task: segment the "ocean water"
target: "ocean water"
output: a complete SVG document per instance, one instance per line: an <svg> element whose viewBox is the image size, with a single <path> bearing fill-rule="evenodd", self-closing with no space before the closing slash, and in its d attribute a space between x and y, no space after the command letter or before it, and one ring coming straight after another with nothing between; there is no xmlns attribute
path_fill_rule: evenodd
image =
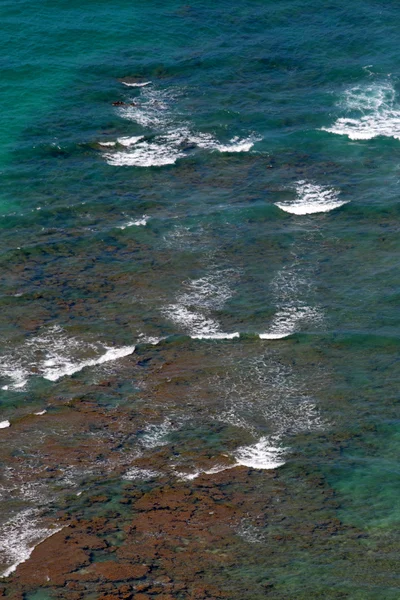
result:
<svg viewBox="0 0 400 600"><path fill-rule="evenodd" d="M101 484L111 490L124 482L158 476L151 456L161 448L179 448L179 459L156 467L171 478L194 481L200 473L213 474L228 468L233 477L238 464L257 471L259 486L268 485L264 472L276 469L289 488L299 516L319 491L302 479L323 478L338 503L329 511L347 527L359 531L359 540L341 533L320 554L318 544L304 549L295 541L284 557L271 560L263 536L243 527L243 565L230 575L232 598L244 598L240 581L254 585L265 571L252 557L265 555L265 569L274 582L273 598L399 598L399 570L391 558L399 549L398 457L400 452L399 417L399 254L400 51L398 43L399 10L395 1L326 2L290 0L159 2L40 2L3 0L2 23L0 142L1 195L0 429L2 476L2 507L0 519L0 560L4 574L29 556L33 546L57 528L56 510ZM79 444L85 435L81 424L67 419L77 398L90 398L105 412L134 409L141 427L132 425L120 454L117 446L107 467L89 454L80 468L67 455L49 484L38 473L50 466L51 444ZM96 443L113 444L113 431L92 431ZM138 455L148 458L147 468L134 465ZM117 477L114 465L126 465ZM99 386L107 378L113 386Z"/></svg>

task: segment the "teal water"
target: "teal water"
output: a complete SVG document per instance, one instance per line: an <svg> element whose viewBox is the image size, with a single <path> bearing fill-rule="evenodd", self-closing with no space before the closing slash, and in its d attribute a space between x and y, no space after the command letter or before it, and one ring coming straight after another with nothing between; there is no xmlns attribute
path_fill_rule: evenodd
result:
<svg viewBox="0 0 400 600"><path fill-rule="evenodd" d="M387 555L398 551L399 360L398 271L400 107L398 8L394 2L239 1L214 3L198 0L187 5L176 2L40 2L2 2L2 65L0 127L1 296L0 421L10 421L15 446L26 457L34 456L39 438L28 439L20 427L22 417L47 408L49 413L75 398L91 394L102 407L133 405L145 422L145 406L153 406L153 421L132 434L131 447L149 455L162 444L187 448L189 453L175 469L196 473L195 447L204 446L216 464L223 453L260 472L276 467L288 482L297 482L302 468L323 477L336 494L338 519L366 534L345 560L346 539L334 542L323 560L294 548L290 564L273 566L278 598L398 598L399 574ZM36 538L21 539L17 516L44 507L54 500L54 489L41 488L27 495L26 476L32 485L30 457L16 471L4 454L4 519L0 543L4 568L17 561ZM162 393L178 395L174 405L164 401L153 370L131 366L141 356L151 364L164 360L177 368L162 384ZM84 473L70 473L57 482L56 497L85 488ZM117 387L100 392L95 384L111 375ZM238 578L257 576L244 566ZM50 435L44 420L39 435Z"/></svg>

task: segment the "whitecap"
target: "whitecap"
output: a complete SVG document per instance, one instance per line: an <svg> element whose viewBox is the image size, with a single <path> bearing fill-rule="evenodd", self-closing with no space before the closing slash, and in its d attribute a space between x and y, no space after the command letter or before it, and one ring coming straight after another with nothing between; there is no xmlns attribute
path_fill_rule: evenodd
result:
<svg viewBox="0 0 400 600"><path fill-rule="evenodd" d="M129 147L135 144L142 139L143 139L143 136L133 136L129 137L122 137L117 139L118 143L124 146Z"/></svg>
<svg viewBox="0 0 400 600"><path fill-rule="evenodd" d="M216 332L214 333L209 333L193 335L189 336L193 339L219 340L228 339L233 339L241 337L239 332L230 333L220 332Z"/></svg>
<svg viewBox="0 0 400 600"><path fill-rule="evenodd" d="M4 384L2 388L17 391L23 390L31 376L41 376L50 381L56 381L66 375L71 375L85 368L98 365L124 357L134 352L135 346L128 346L120 348L112 348L98 342L88 342L67 335L60 326L55 326L43 331L40 335L27 338L24 344L14 348L6 355L0 357L0 377L10 379L11 383Z"/></svg>
<svg viewBox="0 0 400 600"><path fill-rule="evenodd" d="M390 81L378 84L358 85L346 90L339 106L346 112L345 116L338 118L331 127L323 127L322 130L335 134L344 135L353 140L368 140L380 136L400 139L400 107L396 101L396 92Z"/></svg>
<svg viewBox="0 0 400 600"><path fill-rule="evenodd" d="M328 212L332 210L340 207L348 202L338 200L339 192L326 186L318 185L303 181L298 181L296 185L296 196L295 200L288 202L278 202L274 204L286 212L297 215L304 215L324 212Z"/></svg>
<svg viewBox="0 0 400 600"><path fill-rule="evenodd" d="M275 443L266 437L262 437L258 442L252 445L239 447L235 452L234 455L238 465L249 467L256 469L275 469L285 464L284 455L286 449L275 445Z"/></svg>
<svg viewBox="0 0 400 600"><path fill-rule="evenodd" d="M182 92L178 89L158 89L152 86L151 88L145 87L133 104L121 106L117 110L121 117L134 122L142 127L153 130L153 136L151 140L145 140L141 137L123 137L118 139L119 143L127 147L130 151L111 153L104 155L109 165L117 166L158 167L175 164L178 159L184 157L188 151L198 148L222 152L248 152L261 137L253 136L242 138L236 136L226 143L220 143L215 136L210 133L194 132L187 117L176 112L177 99Z"/></svg>
<svg viewBox="0 0 400 600"><path fill-rule="evenodd" d="M47 410L45 409L41 411L34 412L34 415L39 416L41 416L47 413Z"/></svg>
<svg viewBox="0 0 400 600"><path fill-rule="evenodd" d="M222 309L225 303L233 294L229 281L233 274L229 271L217 271L198 279L184 282L185 291L177 297L176 302L164 308L163 313L172 321L184 329L193 339L230 339L240 337L238 332L229 333L221 331L220 323L211 315L212 311Z"/></svg>
<svg viewBox="0 0 400 600"><path fill-rule="evenodd" d="M318 308L308 306L299 301L297 304L290 304L284 307L277 312L272 320L269 331L259 334L259 339L282 339L289 336L297 331L298 326L302 323L307 322L320 322L323 318L322 314Z"/></svg>
<svg viewBox="0 0 400 600"><path fill-rule="evenodd" d="M149 85L153 82L149 81L145 82L128 82L122 81L121 83L126 86L129 87L144 87Z"/></svg>
<svg viewBox="0 0 400 600"><path fill-rule="evenodd" d="M218 151L224 153L224 152L228 153L247 152L254 146L255 142L260 141L261 137L253 136L242 139L237 136L233 137L227 144L222 144L211 134L200 133L194 134L187 135L187 137L189 142L195 143L200 148Z"/></svg>
<svg viewBox="0 0 400 600"><path fill-rule="evenodd" d="M284 332L278 333L279 332L273 333L260 333L259 336L260 339L271 339L269 340L278 339L282 339L287 337L291 335L292 331L286 331L288 332Z"/></svg>
<svg viewBox="0 0 400 600"><path fill-rule="evenodd" d="M99 357L82 361L75 363L69 361L65 362L61 365L54 359L50 359L44 362L43 377L46 379L52 381L56 381L67 375L71 375L82 370L84 368L103 364L129 355L133 353L135 349L135 346L125 346L127 347L115 348L108 348L105 354Z"/></svg>
<svg viewBox="0 0 400 600"><path fill-rule="evenodd" d="M129 152L118 152L105 155L107 163L112 166L125 166L148 167L157 167L175 164L178 159L183 156L179 148L169 145L165 145L158 143L144 141L136 143L133 150Z"/></svg>
<svg viewBox="0 0 400 600"><path fill-rule="evenodd" d="M112 147L116 146L116 142L112 141L108 142L99 142L99 146L100 145L104 147Z"/></svg>
<svg viewBox="0 0 400 600"><path fill-rule="evenodd" d="M9 420L5 420L0 422L0 429L11 427L9 426L11 425Z"/></svg>
<svg viewBox="0 0 400 600"><path fill-rule="evenodd" d="M129 221L122 225L118 227L119 229L123 230L127 228L127 227L136 226L146 226L148 222L150 217L144 215L139 219Z"/></svg>

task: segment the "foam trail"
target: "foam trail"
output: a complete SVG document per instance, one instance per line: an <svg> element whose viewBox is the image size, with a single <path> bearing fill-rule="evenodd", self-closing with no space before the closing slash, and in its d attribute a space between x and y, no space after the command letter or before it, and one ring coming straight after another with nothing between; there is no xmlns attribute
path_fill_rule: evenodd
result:
<svg viewBox="0 0 400 600"><path fill-rule="evenodd" d="M302 180L297 182L296 187L296 199L291 202L278 202L274 204L286 212L297 215L305 215L330 211L340 207L348 202L338 200L339 192L326 186L313 184Z"/></svg>
<svg viewBox="0 0 400 600"><path fill-rule="evenodd" d="M358 85L347 90L339 104L344 110L347 116L339 117L331 127L323 127L322 130L339 135L344 135L353 140L369 140L378 136L389 137L400 140L400 107L396 101L396 92L390 81L378 84Z"/></svg>
<svg viewBox="0 0 400 600"><path fill-rule="evenodd" d="M243 446L237 449L234 455L238 465L249 467L256 469L275 469L285 464L284 455L285 449L282 448L275 445L266 437L262 437L257 443L247 446Z"/></svg>

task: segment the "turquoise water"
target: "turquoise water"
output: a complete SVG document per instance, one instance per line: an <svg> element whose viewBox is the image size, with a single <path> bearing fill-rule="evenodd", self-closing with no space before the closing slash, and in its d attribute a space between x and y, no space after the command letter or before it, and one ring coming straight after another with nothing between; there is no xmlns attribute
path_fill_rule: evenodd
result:
<svg viewBox="0 0 400 600"><path fill-rule="evenodd" d="M25 2L2 2L2 109L0 113L1 226L0 257L2 272L1 302L0 421L11 421L0 435L13 434L12 452L36 457L40 436L50 435L46 418L29 440L21 424L32 412L55 411L77 397L92 397L102 407L134 406L141 420L140 432L132 431L131 447L150 457L160 445L183 448L177 471L193 474L203 467L195 449L205 447L214 466L224 454L262 474L274 467L306 504L307 494L300 485L302 469L319 475L335 491L337 518L366 535L351 552L347 567L341 563L348 541L338 538L319 559L294 547L290 565L273 565L278 598L398 598L398 569L385 563L386 553L398 551L399 360L398 271L400 102L398 10L394 2L251 1L247 2L146 2L144 7L127 2ZM18 512L49 506L55 491L42 487L30 496L23 492L34 463L21 461L18 473L3 449L4 483L3 531L9 532ZM23 541L17 526L15 538L0 536L3 565L15 563L36 537ZM57 501L72 491L86 490L88 474L71 473L57 482ZM256 579L243 549L244 570L235 577ZM160 383L155 365L164 361L172 372ZM97 384L111 376L116 386L99 390ZM151 419L144 409L152 405Z"/></svg>

